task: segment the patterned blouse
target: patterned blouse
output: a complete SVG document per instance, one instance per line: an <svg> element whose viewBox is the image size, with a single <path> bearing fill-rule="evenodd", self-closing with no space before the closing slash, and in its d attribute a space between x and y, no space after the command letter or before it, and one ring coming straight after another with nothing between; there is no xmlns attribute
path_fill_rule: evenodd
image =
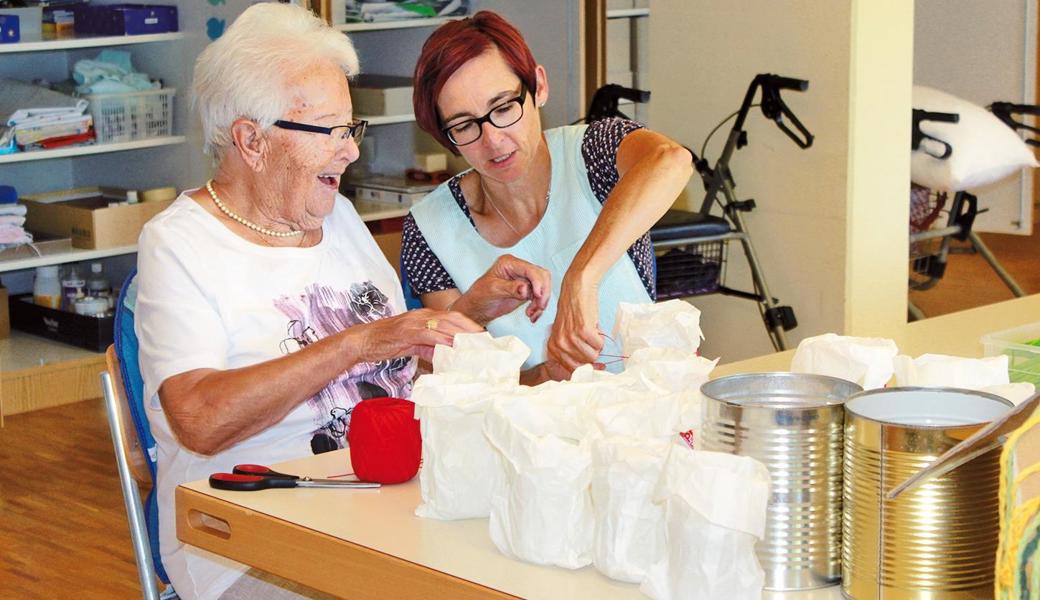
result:
<svg viewBox="0 0 1040 600"><path fill-rule="evenodd" d="M599 201L604 202L619 180L616 164L616 154L622 140L628 133L644 127L637 122L618 118L595 121L588 126L582 141L582 155L586 165L590 186ZM427 293L458 288L429 245L410 213L403 223L402 263L414 294L418 296ZM628 252L651 299L656 298L656 284L654 276L654 251L647 232L629 248ZM450 190L459 207L476 228L460 186L461 174L447 181Z"/></svg>

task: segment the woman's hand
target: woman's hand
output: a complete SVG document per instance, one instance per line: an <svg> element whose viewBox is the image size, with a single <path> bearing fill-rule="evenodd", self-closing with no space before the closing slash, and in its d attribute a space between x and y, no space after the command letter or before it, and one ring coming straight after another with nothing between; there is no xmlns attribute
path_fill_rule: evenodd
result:
<svg viewBox="0 0 1040 600"><path fill-rule="evenodd" d="M591 363L602 369L602 365L595 362L603 347L604 341L598 327L598 285L584 281L580 276L572 278L569 274L563 280L556 316L547 345L548 361L556 364L570 372L582 365Z"/></svg>
<svg viewBox="0 0 1040 600"><path fill-rule="evenodd" d="M406 312L400 315L350 327L343 333L352 338L350 344L357 354L358 362L377 362L405 356L417 356L431 362L435 345L452 345L455 334L483 332L484 328L459 312L419 309Z"/></svg>
<svg viewBox="0 0 1040 600"><path fill-rule="evenodd" d="M551 276L549 271L531 263L510 255L502 255L495 262L490 269L473 283L469 290L455 301L451 308L466 315L478 323L485 325L497 318L510 313L525 302L529 302L525 312L532 323L537 321L546 308L551 294Z"/></svg>

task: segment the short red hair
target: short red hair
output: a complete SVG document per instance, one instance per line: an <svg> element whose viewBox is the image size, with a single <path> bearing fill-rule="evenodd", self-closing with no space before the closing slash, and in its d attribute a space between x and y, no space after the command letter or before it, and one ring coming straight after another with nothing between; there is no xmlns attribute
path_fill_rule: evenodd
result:
<svg viewBox="0 0 1040 600"><path fill-rule="evenodd" d="M448 22L435 30L425 43L417 62L414 74L413 107L418 126L436 139L442 145L458 156L458 150L441 130L442 123L437 106L437 98L447 80L468 61L482 54L493 47L498 49L505 61L533 96L536 91L536 63L530 49L519 30L495 12L484 10L462 20Z"/></svg>

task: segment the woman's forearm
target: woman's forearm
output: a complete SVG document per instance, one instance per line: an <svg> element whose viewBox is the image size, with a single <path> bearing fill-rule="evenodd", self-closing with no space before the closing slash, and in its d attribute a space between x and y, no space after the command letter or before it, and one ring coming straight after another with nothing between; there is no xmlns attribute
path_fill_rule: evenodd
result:
<svg viewBox="0 0 1040 600"><path fill-rule="evenodd" d="M315 395L332 380L359 362L350 329L313 343L291 354L246 367L225 370L199 369L167 378L158 393L171 428L185 447L201 454L215 454L278 423L298 405Z"/></svg>
<svg viewBox="0 0 1040 600"><path fill-rule="evenodd" d="M638 141L639 145L628 149L639 152L640 158L628 168L608 197L596 222L586 241L579 250L564 279L580 278L585 284L596 285L605 273L630 246L650 229L672 205L684 188L693 172L690 154L686 149L662 136L646 132L654 137ZM637 130L632 136L644 133Z"/></svg>

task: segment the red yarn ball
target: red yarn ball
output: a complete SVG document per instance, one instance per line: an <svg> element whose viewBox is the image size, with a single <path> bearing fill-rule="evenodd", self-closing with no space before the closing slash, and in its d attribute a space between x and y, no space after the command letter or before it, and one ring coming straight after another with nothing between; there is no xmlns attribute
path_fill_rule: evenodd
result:
<svg viewBox="0 0 1040 600"><path fill-rule="evenodd" d="M363 481L391 484L406 482L416 476L421 460L421 438L419 421L414 418L414 403L408 400L389 397L365 399L353 408L348 435L348 441L353 469L357 477Z"/></svg>

